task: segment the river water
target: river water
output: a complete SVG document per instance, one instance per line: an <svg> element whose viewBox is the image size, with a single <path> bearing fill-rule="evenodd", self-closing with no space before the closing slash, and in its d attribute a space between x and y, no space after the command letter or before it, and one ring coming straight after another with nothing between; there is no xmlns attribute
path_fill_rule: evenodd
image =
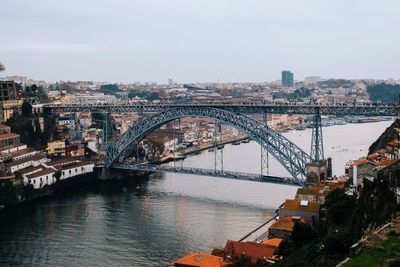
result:
<svg viewBox="0 0 400 267"><path fill-rule="evenodd" d="M215 247L223 247L228 239L237 240L270 218L276 208L287 198L294 198L297 187L218 178L175 174L165 174L112 184L90 185L72 189L49 198L18 206L0 213L0 266L162 266L190 252L202 251L209 253ZM333 173L339 176L344 174L344 165L348 160L366 155L369 146L392 122L385 121L376 123L343 125L323 128L325 155L333 157ZM252 142L238 146L226 145L224 151L224 169L259 173L260 149L258 144ZM308 129L303 131L291 131L284 135L309 153L312 130ZM213 167L214 153L205 152L187 159L183 162L183 166ZM270 174L289 176L285 169L270 158Z"/></svg>

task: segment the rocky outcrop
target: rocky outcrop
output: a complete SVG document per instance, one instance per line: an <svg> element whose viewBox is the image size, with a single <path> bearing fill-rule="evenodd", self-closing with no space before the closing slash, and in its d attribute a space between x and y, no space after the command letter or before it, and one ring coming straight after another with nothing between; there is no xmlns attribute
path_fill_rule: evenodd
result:
<svg viewBox="0 0 400 267"><path fill-rule="evenodd" d="M388 127L381 135L369 148L369 150L368 155L372 154L376 152L380 149L385 148L387 143L394 140L397 136L398 134L398 130L397 132L396 128L400 128L400 119L396 119L391 126Z"/></svg>

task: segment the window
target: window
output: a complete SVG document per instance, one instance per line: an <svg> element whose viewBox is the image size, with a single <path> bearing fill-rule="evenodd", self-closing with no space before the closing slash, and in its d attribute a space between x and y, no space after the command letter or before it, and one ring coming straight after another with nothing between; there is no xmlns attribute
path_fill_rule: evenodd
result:
<svg viewBox="0 0 400 267"><path fill-rule="evenodd" d="M69 170L69 174L71 174L71 170Z"/></svg>
<svg viewBox="0 0 400 267"><path fill-rule="evenodd" d="M75 172L77 172L77 168L75 168Z"/></svg>
<svg viewBox="0 0 400 267"><path fill-rule="evenodd" d="M46 180L48 181L48 176L46 176Z"/></svg>
<svg viewBox="0 0 400 267"><path fill-rule="evenodd" d="M37 179L33 179L33 183L35 184L36 180Z"/></svg>
<svg viewBox="0 0 400 267"><path fill-rule="evenodd" d="M42 178L40 178L40 182L42 182Z"/></svg>

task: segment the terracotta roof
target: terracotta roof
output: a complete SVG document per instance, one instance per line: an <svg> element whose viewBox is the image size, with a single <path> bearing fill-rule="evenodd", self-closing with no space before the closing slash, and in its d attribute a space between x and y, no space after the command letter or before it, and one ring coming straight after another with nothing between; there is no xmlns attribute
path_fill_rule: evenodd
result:
<svg viewBox="0 0 400 267"><path fill-rule="evenodd" d="M351 168L353 168L355 166L359 166L370 163L370 164L374 164L366 159L362 159L364 160L361 160L352 164L350 167Z"/></svg>
<svg viewBox="0 0 400 267"><path fill-rule="evenodd" d="M261 244L263 244L268 245L273 247L278 248L280 244L282 241L282 239L276 238L271 238L273 239L268 239L262 242Z"/></svg>
<svg viewBox="0 0 400 267"><path fill-rule="evenodd" d="M10 126L2 124L0 124L0 129L12 128Z"/></svg>
<svg viewBox="0 0 400 267"><path fill-rule="evenodd" d="M12 157L16 157L26 154L30 153L35 151L34 148L25 148L27 149L18 150L10 153L10 154Z"/></svg>
<svg viewBox="0 0 400 267"><path fill-rule="evenodd" d="M383 148L379 150L376 152L380 154L385 154L386 153L386 149Z"/></svg>
<svg viewBox="0 0 400 267"><path fill-rule="evenodd" d="M283 207L285 209L298 210L312 212L319 212L320 204L317 202L307 201L307 205L299 205L301 204L301 200L286 200Z"/></svg>
<svg viewBox="0 0 400 267"><path fill-rule="evenodd" d="M224 259L221 257L214 256L209 254L198 252L194 253L192 253L188 254L177 260L167 265L170 266L174 266L175 264L187 266L206 267L220 267L224 266L223 263Z"/></svg>
<svg viewBox="0 0 400 267"><path fill-rule="evenodd" d="M64 170L75 168L82 166L89 165L89 164L93 164L93 162L87 161L83 161L74 163L70 164L67 164L59 166L57 166L55 167L59 170L60 169L56 167L59 167Z"/></svg>
<svg viewBox="0 0 400 267"><path fill-rule="evenodd" d="M27 144L21 143L16 143L18 144L7 145L9 146L4 146L0 147L0 151L8 150L14 148L21 147L19 146L24 146Z"/></svg>
<svg viewBox="0 0 400 267"><path fill-rule="evenodd" d="M368 155L367 159L368 158L371 160L375 160L381 156L377 153L375 153Z"/></svg>
<svg viewBox="0 0 400 267"><path fill-rule="evenodd" d="M284 230L289 231L293 231L294 223L292 217L284 217L286 218L281 218L279 219L268 228L270 228ZM302 218L300 218L300 222L305 223L306 221Z"/></svg>
<svg viewBox="0 0 400 267"><path fill-rule="evenodd" d="M17 137L21 136L19 134L11 133L7 133L3 134L0 134L0 140L4 139L15 138L13 137Z"/></svg>
<svg viewBox="0 0 400 267"><path fill-rule="evenodd" d="M391 146L398 147L399 144L395 141L390 141L392 142L387 143L387 145Z"/></svg>
<svg viewBox="0 0 400 267"><path fill-rule="evenodd" d="M12 162L7 165L12 166L16 166L22 164L26 162L33 161L38 161L42 159L47 158L45 156L41 154L37 154L37 155L32 156L22 159Z"/></svg>
<svg viewBox="0 0 400 267"><path fill-rule="evenodd" d="M53 173L55 173L55 170L50 168L46 169L44 169L40 171L30 174L26 176L29 179L36 178L41 176L46 175Z"/></svg>
<svg viewBox="0 0 400 267"><path fill-rule="evenodd" d="M228 240L224 250L226 255L233 257L239 257L244 256L249 258L254 264L257 260L266 258L272 260L275 253L276 248L268 245L251 242L240 242L236 241Z"/></svg>
<svg viewBox="0 0 400 267"><path fill-rule="evenodd" d="M41 165L36 167L30 166L28 167L20 170L18 171L22 174L21 175L28 173L37 171L43 169L43 165L42 167Z"/></svg>
<svg viewBox="0 0 400 267"><path fill-rule="evenodd" d="M52 160L51 162L47 162L46 165L49 166L55 166L69 164L74 163L78 160L74 159L68 158L62 158L64 159Z"/></svg>
<svg viewBox="0 0 400 267"><path fill-rule="evenodd" d="M385 166L385 167L390 165L397 161L397 159L387 159L385 160L379 161L374 164L377 166Z"/></svg>
<svg viewBox="0 0 400 267"><path fill-rule="evenodd" d="M297 193L295 194L300 195L311 195L315 196L317 195L322 196L326 196L331 191L330 189L326 190L322 188L298 188Z"/></svg>

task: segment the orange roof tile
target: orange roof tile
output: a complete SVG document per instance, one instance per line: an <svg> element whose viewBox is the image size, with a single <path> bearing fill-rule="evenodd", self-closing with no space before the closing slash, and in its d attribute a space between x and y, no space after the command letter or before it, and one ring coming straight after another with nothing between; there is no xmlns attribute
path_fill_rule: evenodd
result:
<svg viewBox="0 0 400 267"><path fill-rule="evenodd" d="M380 155L378 153L375 153L368 155L367 159L368 157L370 160L374 160L378 158L379 158Z"/></svg>
<svg viewBox="0 0 400 267"><path fill-rule="evenodd" d="M284 230L289 231L293 231L294 223L292 217L284 217L286 218L281 218L279 219L268 228L270 228ZM305 219L301 218L300 217L300 222L304 223L306 222Z"/></svg>
<svg viewBox="0 0 400 267"><path fill-rule="evenodd" d="M251 242L240 242L236 241L228 240L224 250L226 255L233 257L240 257L244 256L249 258L254 264L257 260L266 258L272 260L275 253L276 248L268 245Z"/></svg>
<svg viewBox="0 0 400 267"><path fill-rule="evenodd" d="M268 245L273 247L278 248L280 244L282 241L282 239L278 238L271 238L273 239L268 239L262 242L261 244L263 244Z"/></svg>
<svg viewBox="0 0 400 267"><path fill-rule="evenodd" d="M352 164L350 167L351 168L353 168L355 166L359 166L370 163L370 164L374 164L366 159L362 159L364 160L361 160Z"/></svg>
<svg viewBox="0 0 400 267"><path fill-rule="evenodd" d="M286 200L283 207L284 209L299 210L313 212L319 212L320 204L321 203L316 202L308 201L306 206L304 206L300 205L301 201L302 200L288 200L290 199Z"/></svg>
<svg viewBox="0 0 400 267"><path fill-rule="evenodd" d="M392 142L387 143L387 145L391 146L398 147L399 144L395 141L390 141Z"/></svg>
<svg viewBox="0 0 400 267"><path fill-rule="evenodd" d="M380 154L385 154L386 153L386 149L383 148L379 150L376 152Z"/></svg>
<svg viewBox="0 0 400 267"><path fill-rule="evenodd" d="M0 140L4 139L15 138L13 137L17 137L21 136L19 134L11 133L7 133L3 134L0 134Z"/></svg>
<svg viewBox="0 0 400 267"><path fill-rule="evenodd" d="M376 166L385 166L385 167L390 165L397 161L397 159L385 159L387 160L382 160L375 163Z"/></svg>
<svg viewBox="0 0 400 267"><path fill-rule="evenodd" d="M185 265L183 266L210 267L220 267L224 266L223 261L224 261L222 257L219 257L204 253L199 252L193 253L188 254L177 260L167 265L170 266L178 265L180 266Z"/></svg>

